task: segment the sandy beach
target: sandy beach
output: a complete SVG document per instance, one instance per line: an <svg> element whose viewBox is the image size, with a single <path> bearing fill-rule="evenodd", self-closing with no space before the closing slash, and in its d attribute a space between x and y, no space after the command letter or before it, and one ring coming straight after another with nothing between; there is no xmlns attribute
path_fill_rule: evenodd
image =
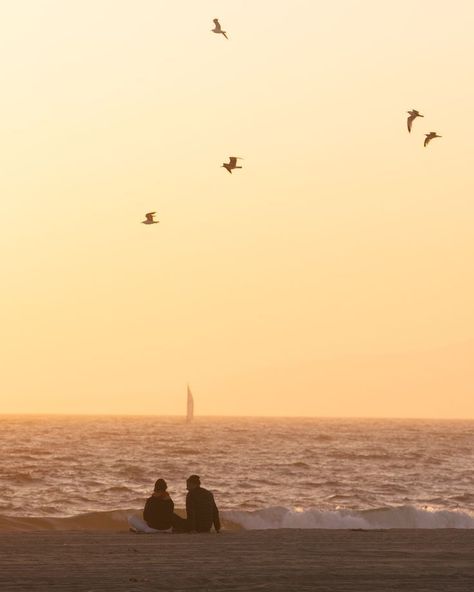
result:
<svg viewBox="0 0 474 592"><path fill-rule="evenodd" d="M108 590L121 591L181 590L192 591L222 590L231 591L257 590L286 591L293 590L371 592L393 591L419 592L468 592L474 588L474 530L390 530L368 531L328 530L267 530L258 531L224 532L218 535L136 535L132 533L54 532L2 533L0 537L0 589L4 591L43 591L50 590L96 592Z"/></svg>

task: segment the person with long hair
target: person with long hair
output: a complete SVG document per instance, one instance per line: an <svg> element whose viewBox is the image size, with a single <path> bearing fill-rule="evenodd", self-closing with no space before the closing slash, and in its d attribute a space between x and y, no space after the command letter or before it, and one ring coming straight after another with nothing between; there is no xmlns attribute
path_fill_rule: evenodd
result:
<svg viewBox="0 0 474 592"><path fill-rule="evenodd" d="M167 491L167 484L165 480L161 478L156 481L153 494L147 499L143 513L143 518L150 528L157 530L168 530L172 528L179 531L187 530L187 521L183 519L174 513L174 503Z"/></svg>

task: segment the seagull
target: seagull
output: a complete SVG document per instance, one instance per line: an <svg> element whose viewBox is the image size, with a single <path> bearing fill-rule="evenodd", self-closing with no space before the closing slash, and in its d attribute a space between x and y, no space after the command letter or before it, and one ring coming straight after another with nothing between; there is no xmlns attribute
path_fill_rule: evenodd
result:
<svg viewBox="0 0 474 592"><path fill-rule="evenodd" d="M227 171L232 174L232 170L235 169L239 169L243 168L241 166L237 166L237 160L241 158L232 156L230 157L229 158L229 163L223 163L221 167L226 168Z"/></svg>
<svg viewBox="0 0 474 592"><path fill-rule="evenodd" d="M152 224L156 224L160 222L153 219L156 214L156 212L151 212L146 214L145 215L146 220L142 221L142 224L148 225Z"/></svg>
<svg viewBox="0 0 474 592"><path fill-rule="evenodd" d="M418 117L425 117L416 110L412 110L407 112L411 115L407 118L407 121L408 131L411 132L413 121Z"/></svg>
<svg viewBox="0 0 474 592"><path fill-rule="evenodd" d="M213 32L217 34L222 34L227 40L228 38L226 32L227 31L223 31L220 24L218 19L216 17L213 21L215 25L215 28L211 30Z"/></svg>
<svg viewBox="0 0 474 592"><path fill-rule="evenodd" d="M439 135L435 132L429 132L431 133L425 134L426 137L424 141L424 147L428 147L427 146L432 139L436 138L440 138L443 137Z"/></svg>

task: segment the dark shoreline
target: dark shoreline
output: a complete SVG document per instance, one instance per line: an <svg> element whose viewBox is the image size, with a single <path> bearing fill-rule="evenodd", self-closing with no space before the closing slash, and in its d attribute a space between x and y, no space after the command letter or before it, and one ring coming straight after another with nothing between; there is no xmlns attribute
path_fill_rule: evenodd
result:
<svg viewBox="0 0 474 592"><path fill-rule="evenodd" d="M372 592L399 591L414 592L469 592L474 589L474 530L455 529L355 530L283 530L244 531L204 535L136 535L126 532L121 533L48 531L44 532L0 533L0 589L5 592L58 590L65 592L181 590L201 592L208 590L242 591L246 590L291 591Z"/></svg>

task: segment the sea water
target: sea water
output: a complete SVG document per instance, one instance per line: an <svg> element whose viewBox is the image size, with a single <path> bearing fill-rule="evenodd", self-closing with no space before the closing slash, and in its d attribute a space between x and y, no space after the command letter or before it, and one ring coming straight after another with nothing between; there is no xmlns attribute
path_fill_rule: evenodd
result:
<svg viewBox="0 0 474 592"><path fill-rule="evenodd" d="M199 418L189 426L181 418L143 417L2 416L0 422L0 523L30 517L55 519L56 529L64 518L64 528L72 523L66 517L104 524L109 520L123 520L127 512L141 509L157 478L165 478L177 509L185 505L185 479L191 474L200 474L203 486L213 491L224 519L245 528L474 528L474 421L354 419Z"/></svg>

